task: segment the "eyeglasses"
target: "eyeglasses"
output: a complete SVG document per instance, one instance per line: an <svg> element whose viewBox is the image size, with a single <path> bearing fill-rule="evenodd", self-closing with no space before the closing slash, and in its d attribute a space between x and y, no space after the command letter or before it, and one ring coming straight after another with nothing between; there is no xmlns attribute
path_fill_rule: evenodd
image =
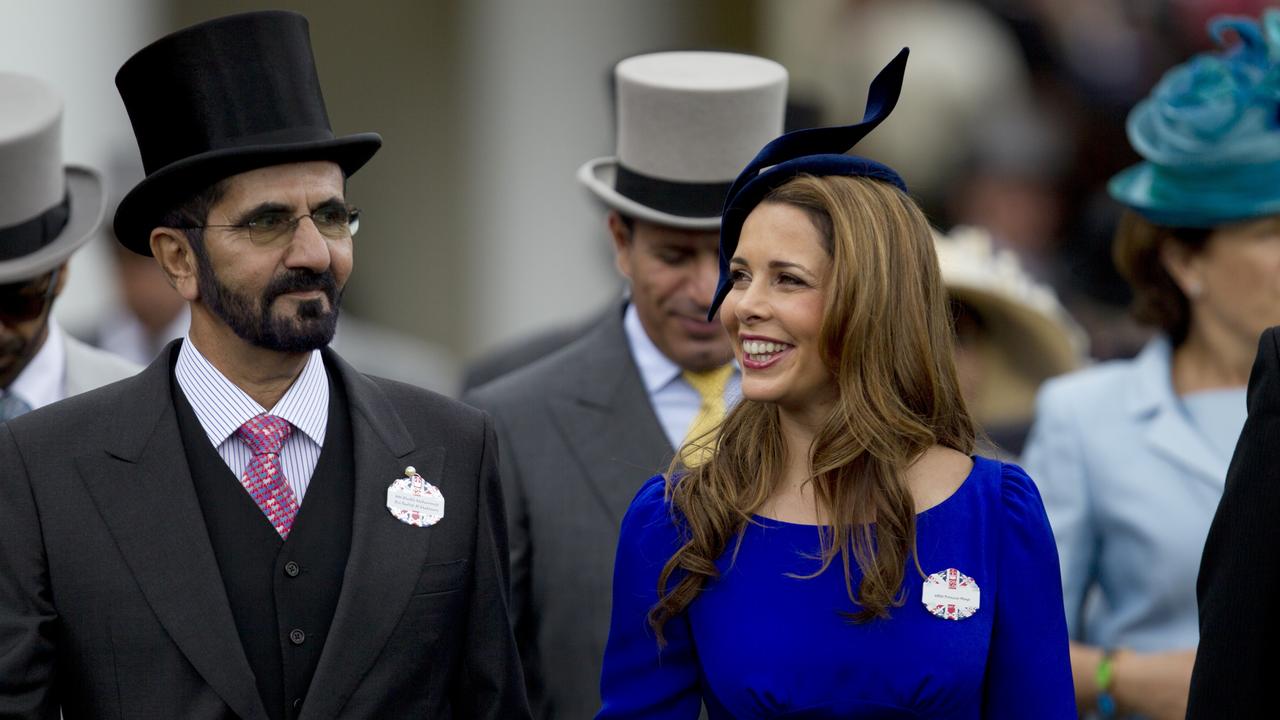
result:
<svg viewBox="0 0 1280 720"><path fill-rule="evenodd" d="M265 211L240 224L214 224L183 226L189 229L222 228L247 231L252 243L258 246L276 246L286 244L292 237L302 219L310 218L320 234L329 239L338 240L352 238L359 229L360 209L345 205L327 205L307 214L295 216L286 211Z"/></svg>
<svg viewBox="0 0 1280 720"><path fill-rule="evenodd" d="M54 272L25 282L0 285L0 322L10 325L29 321L40 317L51 303L57 280L58 270Z"/></svg>

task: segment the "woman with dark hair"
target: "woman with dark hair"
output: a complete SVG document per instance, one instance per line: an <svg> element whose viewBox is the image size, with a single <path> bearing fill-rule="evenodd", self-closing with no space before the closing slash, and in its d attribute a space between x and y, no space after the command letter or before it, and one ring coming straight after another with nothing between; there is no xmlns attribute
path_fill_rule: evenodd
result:
<svg viewBox="0 0 1280 720"><path fill-rule="evenodd" d="M1245 389L1262 330L1280 322L1280 188L1276 184L1280 150L1280 65L1280 14L1268 12L1264 27L1246 18L1221 19L1210 24L1210 33L1227 48L1198 56L1170 71L1128 118L1129 140L1145 161L1113 177L1109 190L1127 209L1113 244L1116 265L1134 290L1134 315L1161 333L1133 360L1111 362L1047 383L1039 395L1037 419L1023 458L1041 486L1061 557L1077 702L1105 717L1183 718L1199 634L1195 586L1201 553L1246 412Z"/></svg>
<svg viewBox="0 0 1280 720"><path fill-rule="evenodd" d="M612 625L604 662L601 718L696 718L704 704L710 717L1075 718L1053 538L1036 488L1019 468L971 455L975 432L957 383L947 302L928 223L891 168L843 153L891 112L901 82L905 51L873 83L863 124L790 133L768 145L730 189L721 237L721 282L715 300L742 368L742 401L687 459L643 486L623 521L615 572Z"/></svg>

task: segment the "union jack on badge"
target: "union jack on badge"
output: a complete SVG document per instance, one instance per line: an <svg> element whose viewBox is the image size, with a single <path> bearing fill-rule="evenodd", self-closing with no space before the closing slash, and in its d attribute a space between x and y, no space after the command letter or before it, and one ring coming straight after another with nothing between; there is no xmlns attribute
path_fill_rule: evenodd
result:
<svg viewBox="0 0 1280 720"><path fill-rule="evenodd" d="M969 618L976 613L980 605L980 591L976 582L970 577L952 568L931 575L924 581L922 591L922 601L926 609L933 615L943 619L956 621Z"/></svg>
<svg viewBox="0 0 1280 720"><path fill-rule="evenodd" d="M427 481L411 466L405 469L405 477L394 480L387 490L387 508L392 515L404 523L419 527L427 527L435 524L443 518L445 506L444 498L440 490Z"/></svg>

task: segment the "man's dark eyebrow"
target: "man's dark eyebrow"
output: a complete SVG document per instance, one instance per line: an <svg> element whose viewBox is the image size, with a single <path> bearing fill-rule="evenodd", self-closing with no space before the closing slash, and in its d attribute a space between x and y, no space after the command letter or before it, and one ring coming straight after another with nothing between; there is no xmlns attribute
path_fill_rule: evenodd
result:
<svg viewBox="0 0 1280 720"><path fill-rule="evenodd" d="M265 213L291 213L294 209L290 206L279 202L268 201L259 204L243 212L230 224L235 225L242 225ZM345 205L343 199L337 196L332 196L317 203L311 207L310 211L314 212L323 208Z"/></svg>
<svg viewBox="0 0 1280 720"><path fill-rule="evenodd" d="M341 206L345 207L346 204L343 198L337 196L333 196L317 203L311 207L311 211L314 212L322 208Z"/></svg>
<svg viewBox="0 0 1280 720"><path fill-rule="evenodd" d="M242 225L259 216L266 213L287 213L291 211L291 207L281 203L268 201L259 204L238 214L230 224L233 225Z"/></svg>

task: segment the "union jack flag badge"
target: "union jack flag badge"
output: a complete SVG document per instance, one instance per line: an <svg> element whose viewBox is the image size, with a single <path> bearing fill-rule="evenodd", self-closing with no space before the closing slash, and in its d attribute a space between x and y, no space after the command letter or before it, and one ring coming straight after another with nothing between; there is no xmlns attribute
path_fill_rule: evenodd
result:
<svg viewBox="0 0 1280 720"><path fill-rule="evenodd" d="M976 613L980 605L980 590L974 579L953 568L930 575L924 582L922 592L922 601L926 609L933 615L943 619L956 621L969 618Z"/></svg>
<svg viewBox="0 0 1280 720"><path fill-rule="evenodd" d="M444 517L445 503L444 497L438 488L428 482L412 466L405 468L405 476L393 481L387 491L387 507L390 513L399 520L407 524L419 527L426 527L436 524Z"/></svg>

